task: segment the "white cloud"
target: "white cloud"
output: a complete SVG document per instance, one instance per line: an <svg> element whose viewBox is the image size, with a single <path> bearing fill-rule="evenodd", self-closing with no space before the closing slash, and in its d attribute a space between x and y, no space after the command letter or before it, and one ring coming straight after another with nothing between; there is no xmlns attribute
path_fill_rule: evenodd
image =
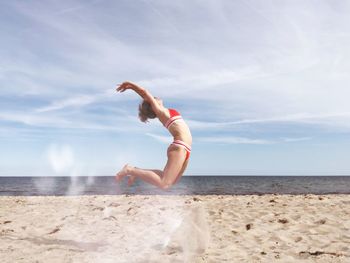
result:
<svg viewBox="0 0 350 263"><path fill-rule="evenodd" d="M227 136L218 136L214 137L201 137L195 138L195 141L204 142L214 143L235 144L258 144L256 145L265 144L273 144L285 142L293 142L309 140L313 139L310 137L288 138L284 138L272 140L258 139L247 138L243 137Z"/></svg>
<svg viewBox="0 0 350 263"><path fill-rule="evenodd" d="M230 69L226 68L218 69L214 71L210 71L192 74L194 73L189 72L188 74L182 74L178 76L172 77L166 77L158 78L147 80L141 80L138 82L141 86L150 87L154 87L159 92L163 91L165 96L173 96L179 94L183 94L194 95L193 93L196 91L201 91L204 89L210 89L213 94L218 93L222 93L222 90L214 90L213 87L222 85L227 84L231 84L240 80L253 79L270 76L264 72L258 67L254 66L252 67L238 68L234 68ZM169 90L164 90L164 88L168 88L177 87L179 88L172 90L171 94L165 94Z"/></svg>
<svg viewBox="0 0 350 263"><path fill-rule="evenodd" d="M117 95L115 90L110 89L102 93L99 93L91 95L83 95L71 97L69 97L65 99L52 102L51 104L37 109L34 111L39 112L44 112L58 110L64 109L68 107L75 107L84 106L95 103L105 100L110 100L113 96L117 98L116 94Z"/></svg>
<svg viewBox="0 0 350 263"><path fill-rule="evenodd" d="M228 136L230 137L224 136L219 136L219 135L215 137L204 136L194 137L194 141L202 142L217 143L241 144L268 144L275 143L275 142L267 140L259 139L253 139L240 137ZM171 143L173 138L170 136L166 136L150 133L146 133L146 135L151 137L165 144L169 144Z"/></svg>
<svg viewBox="0 0 350 263"><path fill-rule="evenodd" d="M288 142L294 142L301 141L310 140L313 138L309 137L301 137L299 138L282 138L283 141Z"/></svg>
<svg viewBox="0 0 350 263"><path fill-rule="evenodd" d="M151 137L165 144L170 144L173 140L174 139L170 136L167 136L159 135L151 133L146 133L146 135Z"/></svg>
<svg viewBox="0 0 350 263"><path fill-rule="evenodd" d="M49 116L44 116L30 113L20 112L1 112L0 115L0 120L14 122L21 123L30 126L41 126L68 127L73 124L69 121L65 119L57 117L53 118Z"/></svg>
<svg viewBox="0 0 350 263"><path fill-rule="evenodd" d="M51 5L28 5L24 3L13 4L17 12L31 21L33 29L40 23L39 29L44 31L43 39L61 38L63 43L46 43L58 46L53 54L65 62L60 64L46 62L37 67L28 59L36 54L34 47L25 50L29 56L24 56L20 64L12 63L11 69L27 72L28 79L24 82L39 95L51 89L52 103L37 110L43 112L87 105L101 101L107 98L91 96L91 91L98 91L125 79L130 79L150 89L157 95L189 104L191 99L195 101L211 101L222 107L217 116L229 119L253 119L262 119L266 116L290 116L299 112L310 114L321 112L340 112L350 110L346 98L350 95L345 85L350 79L345 73L350 69L350 63L343 58L350 53L345 41L350 38L346 25L349 21L342 11L350 9L345 4L340 12L322 1L316 8L310 3L286 3L284 7L272 2L250 4L244 1L233 3L214 2L164 3L157 1L139 2L142 12L137 21L127 19L130 5L111 6L107 11L102 3L76 1L72 3L62 3ZM117 18L111 25L106 15L113 10ZM201 22L203 26L193 32L193 28ZM243 26L244 17L252 17ZM129 22L126 27L120 22L125 20ZM202 10L194 13L188 10ZM84 12L74 12L78 8ZM82 92L84 84L86 94ZM190 116L195 120L199 116ZM234 106L239 106L238 112Z"/></svg>
<svg viewBox="0 0 350 263"><path fill-rule="evenodd" d="M139 128L135 121L131 121L130 118L116 117L107 119L107 122L111 125L105 124L101 124L95 121L84 120L84 118L77 119L76 117L72 116L43 115L36 113L28 112L30 113L19 112L21 113L12 113L2 112L0 115L0 120L23 124L34 127L59 128L95 130L117 132L125 132L126 130L129 132L135 132L139 131ZM19 128L11 128L14 129L23 130L20 126Z"/></svg>
<svg viewBox="0 0 350 263"><path fill-rule="evenodd" d="M191 128L197 130L221 130L235 125L254 124L280 123L287 123L285 122L294 123L314 124L323 125L336 124L339 120L350 119L350 112L336 112L334 113L313 114L305 113L301 113L283 116L278 116L266 118L252 119L243 119L235 121L219 122L214 122L198 121L190 119L186 121ZM347 123L344 123L344 127L350 127Z"/></svg>
<svg viewBox="0 0 350 263"><path fill-rule="evenodd" d="M152 0L136 2L60 1L45 3L9 2L0 10L0 14L13 14L14 19L0 19L6 30L1 34L0 53L3 62L0 69L0 116L1 126L22 135L29 137L42 127L55 128L93 129L102 131L139 132L165 143L170 143L171 137L157 135L160 124L144 125L137 121L137 105L133 104L138 96L132 93L113 95L115 84L125 80L131 80L150 89L154 95L162 97L166 105L172 103L184 111L185 120L195 133L194 140L200 138L207 142L262 144L308 140L309 131L333 133L350 131L350 90L348 86L350 79L349 17L350 5L346 1L328 2L287 1L282 4L276 1L164 1ZM254 130L254 138L223 137L214 141L215 133L227 133L234 130L250 132ZM263 140L271 129L283 131L277 139ZM20 128L12 127L14 123L25 124L25 131ZM50 133L53 129L40 129L41 133ZM116 108L115 118L111 113Z"/></svg>
<svg viewBox="0 0 350 263"><path fill-rule="evenodd" d="M99 3L104 0L95 0L90 2L84 1L84 4L80 4L74 5L61 9L54 13L54 15L60 15L68 13L75 12L82 9L86 8Z"/></svg>
<svg viewBox="0 0 350 263"><path fill-rule="evenodd" d="M234 144L259 144L257 145L266 144L272 144L276 142L268 140L260 139L254 139L241 137L229 136L217 136L215 137L198 137L194 139L194 141L205 142L213 143Z"/></svg>
<svg viewBox="0 0 350 263"><path fill-rule="evenodd" d="M94 102L95 100L93 96L84 95L82 96L76 97L65 99L67 100L56 101L54 102L50 105L40 108L35 111L39 112L44 112L48 111L57 110L71 106L80 106L90 104Z"/></svg>

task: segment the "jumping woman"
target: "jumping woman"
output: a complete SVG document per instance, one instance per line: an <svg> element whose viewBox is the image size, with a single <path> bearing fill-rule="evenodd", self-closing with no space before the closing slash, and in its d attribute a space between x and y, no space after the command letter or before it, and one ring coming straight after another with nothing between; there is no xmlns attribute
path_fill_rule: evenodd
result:
<svg viewBox="0 0 350 263"><path fill-rule="evenodd" d="M178 181L184 172L188 164L191 151L192 137L189 128L182 118L179 112L174 109L165 108L161 99L152 96L149 91L130 82L124 82L115 90L122 92L128 89L133 90L143 98L143 100L139 106L139 117L142 122L147 122L148 119L153 119L157 117L159 120L169 131L174 138L167 150L167 157L168 159L163 171L162 170L142 169L126 164L121 171L117 173L116 178L119 183L125 176L129 176L128 185L132 185L136 178L139 178L162 189L167 189Z"/></svg>

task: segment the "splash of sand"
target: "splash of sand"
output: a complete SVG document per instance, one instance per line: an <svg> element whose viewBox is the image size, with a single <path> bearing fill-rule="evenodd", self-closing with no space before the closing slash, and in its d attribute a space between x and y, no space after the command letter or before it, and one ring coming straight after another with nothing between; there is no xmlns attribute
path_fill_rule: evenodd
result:
<svg viewBox="0 0 350 263"><path fill-rule="evenodd" d="M168 253L172 253L178 251L182 251L184 258L184 262L193 262L193 259L197 256L204 253L208 247L210 242L210 232L208 223L207 218L207 214L206 210L203 205L200 204L193 206L186 212L181 221L177 222L174 227L165 243L165 249Z"/></svg>

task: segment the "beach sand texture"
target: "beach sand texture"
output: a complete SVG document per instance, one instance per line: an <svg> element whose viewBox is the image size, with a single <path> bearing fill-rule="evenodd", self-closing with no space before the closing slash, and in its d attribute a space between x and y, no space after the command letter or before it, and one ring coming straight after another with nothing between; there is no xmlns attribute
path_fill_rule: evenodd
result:
<svg viewBox="0 0 350 263"><path fill-rule="evenodd" d="M132 262L140 263L173 262L332 262L350 262L350 195L195 195L173 196L148 195L96 196L62 196L0 197L0 262Z"/></svg>

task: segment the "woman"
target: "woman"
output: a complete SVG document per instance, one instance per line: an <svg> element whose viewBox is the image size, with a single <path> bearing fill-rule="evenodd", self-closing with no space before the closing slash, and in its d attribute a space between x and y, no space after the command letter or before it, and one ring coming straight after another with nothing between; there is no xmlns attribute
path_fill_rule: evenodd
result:
<svg viewBox="0 0 350 263"><path fill-rule="evenodd" d="M130 82L123 82L116 90L120 92L123 92L128 89L133 90L141 96L143 100L139 106L139 117L142 122L147 122L148 119L153 119L157 117L162 124L167 128L174 138L174 140L167 149L167 155L168 159L163 171L161 170L142 169L126 164L121 171L117 173L116 178L119 183L125 176L129 176L128 185L131 186L137 177L162 189L168 189L169 187L177 182L184 172L188 164L191 151L192 137L189 128L180 115L176 110L165 108L161 99L152 96L149 91Z"/></svg>

